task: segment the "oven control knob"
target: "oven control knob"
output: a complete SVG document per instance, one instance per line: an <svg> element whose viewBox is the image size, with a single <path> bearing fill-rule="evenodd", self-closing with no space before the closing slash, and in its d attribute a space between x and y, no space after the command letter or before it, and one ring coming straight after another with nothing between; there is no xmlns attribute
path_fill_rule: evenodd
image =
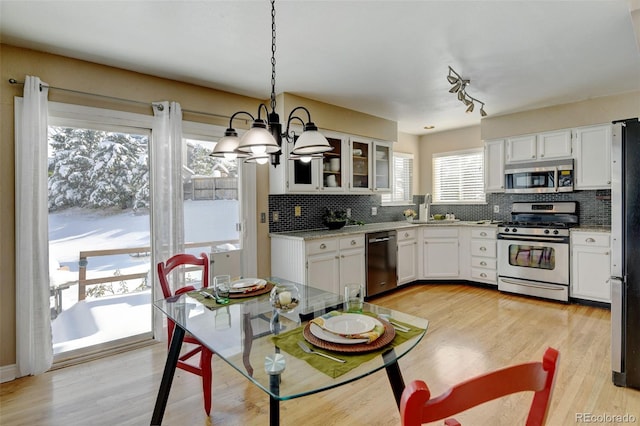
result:
<svg viewBox="0 0 640 426"><path fill-rule="evenodd" d="M513 232L517 232L517 228L513 228L512 231Z"/></svg>
<svg viewBox="0 0 640 426"><path fill-rule="evenodd" d="M550 231L547 229L545 229L544 232L545 234L549 234Z"/></svg>
<svg viewBox="0 0 640 426"><path fill-rule="evenodd" d="M504 231L504 232L508 232L511 230L509 228L505 228Z"/></svg>
<svg viewBox="0 0 640 426"><path fill-rule="evenodd" d="M559 232L558 230L554 230L553 233L554 234L556 235L560 233Z"/></svg>

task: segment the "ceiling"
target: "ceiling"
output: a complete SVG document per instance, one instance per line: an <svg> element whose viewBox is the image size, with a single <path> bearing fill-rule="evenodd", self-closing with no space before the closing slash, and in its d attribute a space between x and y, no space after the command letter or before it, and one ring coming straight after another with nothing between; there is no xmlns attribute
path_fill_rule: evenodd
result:
<svg viewBox="0 0 640 426"><path fill-rule="evenodd" d="M569 102L640 90L639 0L553 1L367 1L343 1L277 0L276 5L276 93L286 92L397 121L399 130L410 134L427 134L426 125L436 126L432 132L480 124L479 108L469 115L455 95L447 92L451 86L446 79L449 65L471 82L466 92L485 103L489 117ZM200 1L0 1L0 40L4 43L53 53L264 99L269 98L271 79L271 9L268 0Z"/></svg>

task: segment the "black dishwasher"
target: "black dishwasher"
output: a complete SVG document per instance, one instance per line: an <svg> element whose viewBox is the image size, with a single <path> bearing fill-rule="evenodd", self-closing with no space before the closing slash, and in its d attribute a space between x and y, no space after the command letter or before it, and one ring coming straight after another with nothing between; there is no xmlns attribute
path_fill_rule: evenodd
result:
<svg viewBox="0 0 640 426"><path fill-rule="evenodd" d="M393 231L385 231L366 234L367 284L367 297L372 296L393 289L397 287L397 234L395 230Z"/></svg>

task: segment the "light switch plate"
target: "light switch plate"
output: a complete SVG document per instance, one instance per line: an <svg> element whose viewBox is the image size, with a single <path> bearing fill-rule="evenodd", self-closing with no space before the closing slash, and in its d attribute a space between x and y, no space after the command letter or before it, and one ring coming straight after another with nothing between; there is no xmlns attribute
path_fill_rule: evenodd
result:
<svg viewBox="0 0 640 426"><path fill-rule="evenodd" d="M377 207L371 207L371 215L375 216L376 214L377 216Z"/></svg>
<svg viewBox="0 0 640 426"><path fill-rule="evenodd" d="M300 217L301 215L301 206L295 206L294 209L294 216L296 217Z"/></svg>
<svg viewBox="0 0 640 426"><path fill-rule="evenodd" d="M493 208L493 212L495 213L499 213L500 209L499 210L499 205L494 205Z"/></svg>

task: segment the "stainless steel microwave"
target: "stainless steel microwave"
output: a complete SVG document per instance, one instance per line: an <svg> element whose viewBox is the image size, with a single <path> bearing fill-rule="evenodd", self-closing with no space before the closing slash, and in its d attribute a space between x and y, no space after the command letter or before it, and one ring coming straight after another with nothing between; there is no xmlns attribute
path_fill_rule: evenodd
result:
<svg viewBox="0 0 640 426"><path fill-rule="evenodd" d="M505 192L510 193L544 193L571 192L574 188L574 163L573 159L558 160L505 165Z"/></svg>

